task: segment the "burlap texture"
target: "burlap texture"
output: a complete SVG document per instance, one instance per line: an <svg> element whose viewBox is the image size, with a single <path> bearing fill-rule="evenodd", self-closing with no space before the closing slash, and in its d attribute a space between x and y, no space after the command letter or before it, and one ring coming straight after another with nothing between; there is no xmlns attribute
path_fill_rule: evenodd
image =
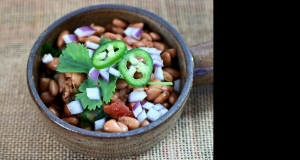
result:
<svg viewBox="0 0 300 160"><path fill-rule="evenodd" d="M139 7L155 13L171 23L182 35L189 46L200 44L213 40L213 0L101 0L53 0L49 1L31 0L1 0L0 7L0 37L1 41L0 46L0 123L0 159L95 159L72 151L60 144L42 124L36 119L37 113L33 108L35 105L29 94L26 81L26 65L28 56L32 46L36 39L49 25L62 16L76 9L89 5L109 3L114 4L124 4ZM213 84L199 87L193 87L189 98L186 104L186 109L183 113L180 119L167 137L150 150L139 155L135 156L129 159L171 159L198 159L209 160L213 159Z"/></svg>

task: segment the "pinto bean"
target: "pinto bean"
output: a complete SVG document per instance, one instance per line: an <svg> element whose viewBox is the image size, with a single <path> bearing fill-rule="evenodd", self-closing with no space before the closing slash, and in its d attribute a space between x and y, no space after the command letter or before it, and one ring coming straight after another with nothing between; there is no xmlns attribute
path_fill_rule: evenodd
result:
<svg viewBox="0 0 300 160"><path fill-rule="evenodd" d="M154 32L150 32L149 34L151 37L153 41L157 41L161 40L161 39L160 35Z"/></svg>
<svg viewBox="0 0 300 160"><path fill-rule="evenodd" d="M128 127L124 124L120 122L118 122L114 119L111 119L107 121L104 125L103 130L106 132L123 132L128 131Z"/></svg>
<svg viewBox="0 0 300 160"><path fill-rule="evenodd" d="M116 27L112 26L112 32L116 34L122 34L120 35L124 34L124 29L119 27Z"/></svg>
<svg viewBox="0 0 300 160"><path fill-rule="evenodd" d="M59 48L63 48L65 46L65 42L62 37L65 35L69 34L69 31L67 30L65 30L61 32L58 37L57 43L57 47Z"/></svg>
<svg viewBox="0 0 300 160"><path fill-rule="evenodd" d="M174 80L178 79L180 77L180 73L176 70L172 68L168 67L166 67L162 69L167 72L171 75L172 75L173 79Z"/></svg>
<svg viewBox="0 0 300 160"><path fill-rule="evenodd" d="M82 43L86 42L86 40L88 36L83 36L81 37L77 36L78 41Z"/></svg>
<svg viewBox="0 0 300 160"><path fill-rule="evenodd" d="M168 47L167 46L166 44L162 42L158 42L154 41L153 43L153 47L159 50L164 50Z"/></svg>
<svg viewBox="0 0 300 160"><path fill-rule="evenodd" d="M55 108L51 106L49 107L48 108L50 112L51 112L59 118L61 118L61 116L58 110Z"/></svg>
<svg viewBox="0 0 300 160"><path fill-rule="evenodd" d="M165 67L170 67L171 65L171 57L169 52L164 52L160 55L163 61L164 68Z"/></svg>
<svg viewBox="0 0 300 160"><path fill-rule="evenodd" d="M123 89L127 87L128 85L128 84L125 80L121 79L118 79L116 83L116 89Z"/></svg>
<svg viewBox="0 0 300 160"><path fill-rule="evenodd" d="M66 117L70 117L72 115L67 105L67 103L65 103L64 106L64 113Z"/></svg>
<svg viewBox="0 0 300 160"><path fill-rule="evenodd" d="M50 82L51 79L49 78L40 78L40 86L39 84L40 88L40 92L43 92L48 91Z"/></svg>
<svg viewBox="0 0 300 160"><path fill-rule="evenodd" d="M58 82L59 92L61 92L63 90L66 79L65 74L61 73L58 75Z"/></svg>
<svg viewBox="0 0 300 160"><path fill-rule="evenodd" d="M55 97L51 95L52 94L48 91L44 92L42 92L40 96L41 100L45 103L50 103L54 101Z"/></svg>
<svg viewBox="0 0 300 160"><path fill-rule="evenodd" d="M51 80L49 84L49 91L52 96L56 96L58 93L58 87L57 83L53 80Z"/></svg>
<svg viewBox="0 0 300 160"><path fill-rule="evenodd" d="M89 36L85 39L85 41L84 42L88 41L98 44L100 43L100 37L93 35Z"/></svg>
<svg viewBox="0 0 300 160"><path fill-rule="evenodd" d="M172 105L177 101L178 97L178 95L174 92L172 92L168 99L168 101L170 104L171 105Z"/></svg>
<svg viewBox="0 0 300 160"><path fill-rule="evenodd" d="M129 25L130 27L139 28L143 28L144 27L144 23L140 22L142 23L134 23Z"/></svg>
<svg viewBox="0 0 300 160"><path fill-rule="evenodd" d="M126 22L120 19L116 18L115 17L112 21L112 25L116 27L121 27L119 28L125 29L128 25Z"/></svg>
<svg viewBox="0 0 300 160"><path fill-rule="evenodd" d="M172 93L174 89L172 86L167 85L163 85L161 89L163 90L161 91L166 91L170 93Z"/></svg>
<svg viewBox="0 0 300 160"><path fill-rule="evenodd" d="M159 96L162 91L161 89L155 88L147 88L145 91L147 95L146 98L148 101L151 101L155 99Z"/></svg>
<svg viewBox="0 0 300 160"><path fill-rule="evenodd" d="M171 74L166 71L163 70L163 74L164 78L165 81L172 82L173 80L173 78Z"/></svg>
<svg viewBox="0 0 300 160"><path fill-rule="evenodd" d="M144 43L146 47L152 48L154 46L153 42L146 39L143 39L140 41Z"/></svg>
<svg viewBox="0 0 300 160"><path fill-rule="evenodd" d="M169 97L170 93L166 91L165 91L161 93L158 97L154 99L153 103L156 104L160 104L166 101Z"/></svg>
<svg viewBox="0 0 300 160"><path fill-rule="evenodd" d="M58 63L59 64L58 60L59 58L58 57L54 57L53 60L46 64L46 67L51 70L56 71L57 67Z"/></svg>
<svg viewBox="0 0 300 160"><path fill-rule="evenodd" d="M86 79L86 76L82 73L74 73L76 72L72 73L72 79L71 77L72 83L73 85L74 83L76 87L79 87L82 82Z"/></svg>
<svg viewBox="0 0 300 160"><path fill-rule="evenodd" d="M103 38L110 38L112 40L120 40L120 39L116 34L109 32L107 32L103 34Z"/></svg>
<svg viewBox="0 0 300 160"><path fill-rule="evenodd" d="M152 37L147 33L143 32L141 35L141 38L142 40L145 39L149 41L152 41Z"/></svg>
<svg viewBox="0 0 300 160"><path fill-rule="evenodd" d="M163 102L162 105L164 108L169 109L170 108L170 104L167 102Z"/></svg>
<svg viewBox="0 0 300 160"><path fill-rule="evenodd" d="M146 47L146 44L142 41L135 41L137 42L133 42L132 45L133 48Z"/></svg>
<svg viewBox="0 0 300 160"><path fill-rule="evenodd" d="M140 123L139 122L137 119L131 117L125 116L121 117L118 119L118 122L120 122L126 125L130 131L131 130L134 129L139 128Z"/></svg>
<svg viewBox="0 0 300 160"><path fill-rule="evenodd" d="M105 29L105 28L101 26L95 25L93 23L89 26L95 30L97 31L93 34L95 35L99 35L103 33L104 33Z"/></svg>
<svg viewBox="0 0 300 160"><path fill-rule="evenodd" d="M146 126L147 125L151 123L146 119L144 121L140 123L140 127Z"/></svg>
<svg viewBox="0 0 300 160"><path fill-rule="evenodd" d="M128 45L132 45L132 43L139 41L137 40L132 37L127 36L123 38L122 41Z"/></svg>
<svg viewBox="0 0 300 160"><path fill-rule="evenodd" d="M62 118L62 120L72 125L77 126L79 123L79 118L76 116L72 116L68 117Z"/></svg>
<svg viewBox="0 0 300 160"><path fill-rule="evenodd" d="M177 57L176 56L177 54L177 50L174 48L169 48L171 49L167 49L166 52L168 52L170 54L171 58Z"/></svg>

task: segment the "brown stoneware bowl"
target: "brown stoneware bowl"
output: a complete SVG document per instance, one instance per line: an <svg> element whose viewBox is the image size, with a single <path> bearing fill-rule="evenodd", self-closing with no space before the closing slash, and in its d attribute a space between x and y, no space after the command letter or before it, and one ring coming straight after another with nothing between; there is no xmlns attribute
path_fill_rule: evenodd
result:
<svg viewBox="0 0 300 160"><path fill-rule="evenodd" d="M175 28L162 18L151 12L135 7L120 5L105 4L85 7L72 12L62 17L49 26L38 38L31 49L27 64L27 83L32 97L37 106L34 108L38 109L38 115L45 125L56 138L56 140L74 151L89 156L101 158L106 158L127 157L139 154L148 150L168 135L170 130L174 127L175 123L180 117L193 85L202 85L212 83L213 76L212 75L213 70L212 53L212 42L191 47L188 47L183 38ZM41 99L38 92L39 80L39 71L41 62L41 58L39 54L43 43L52 43L56 41L59 34L66 29L73 31L78 27L85 25L89 25L92 23L103 26L111 22L113 18L118 18L123 19L130 23L143 22L153 31L159 33L167 44L177 49L177 54L178 64L181 75L181 81L180 94L178 99L168 112L155 121L143 127L125 132L117 133L96 132L83 129L73 126L65 122L51 113Z"/></svg>

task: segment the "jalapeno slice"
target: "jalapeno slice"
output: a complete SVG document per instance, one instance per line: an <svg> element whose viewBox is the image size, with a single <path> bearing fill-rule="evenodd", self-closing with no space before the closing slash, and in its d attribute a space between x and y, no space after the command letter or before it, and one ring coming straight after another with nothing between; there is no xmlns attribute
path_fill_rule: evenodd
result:
<svg viewBox="0 0 300 160"><path fill-rule="evenodd" d="M152 73L153 67L153 62L151 57L149 53L144 50L138 48L134 48L134 49L129 50L118 63L118 68L119 70L126 82L132 86L137 87L142 87L146 85L149 81ZM134 79L134 74L139 71L142 75L142 77L140 78Z"/></svg>
<svg viewBox="0 0 300 160"><path fill-rule="evenodd" d="M93 66L97 69L101 69L106 68L114 64L120 60L125 52L127 51L127 47L126 45L123 41L119 40L114 40L105 43L95 50L92 57L92 62Z"/></svg>

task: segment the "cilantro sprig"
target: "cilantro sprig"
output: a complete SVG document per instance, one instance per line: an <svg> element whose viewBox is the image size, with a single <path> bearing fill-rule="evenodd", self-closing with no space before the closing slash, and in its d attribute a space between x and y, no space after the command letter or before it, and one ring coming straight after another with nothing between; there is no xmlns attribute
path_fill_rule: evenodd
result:
<svg viewBox="0 0 300 160"><path fill-rule="evenodd" d="M85 48L83 44L79 43L77 44L74 42L70 43L68 43L66 47L62 52L62 53L59 58L59 63L57 67L57 71L62 72L71 72L84 73L88 73L91 68L93 67L91 58L89 56L87 48Z"/></svg>

